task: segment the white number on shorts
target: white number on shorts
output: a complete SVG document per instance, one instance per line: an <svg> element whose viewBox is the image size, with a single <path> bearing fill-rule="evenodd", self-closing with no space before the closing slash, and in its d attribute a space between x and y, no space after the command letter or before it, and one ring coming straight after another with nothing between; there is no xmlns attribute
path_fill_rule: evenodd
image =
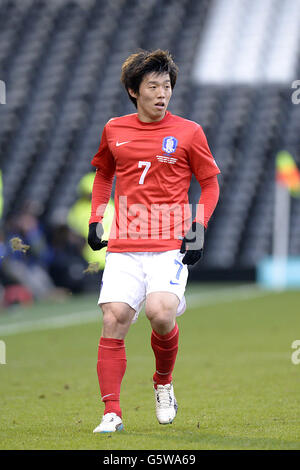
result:
<svg viewBox="0 0 300 470"><path fill-rule="evenodd" d="M140 168L144 166L146 166L145 167L139 181L139 184L144 184L144 181L146 174L149 169L151 165L151 162L139 161L138 167Z"/></svg>

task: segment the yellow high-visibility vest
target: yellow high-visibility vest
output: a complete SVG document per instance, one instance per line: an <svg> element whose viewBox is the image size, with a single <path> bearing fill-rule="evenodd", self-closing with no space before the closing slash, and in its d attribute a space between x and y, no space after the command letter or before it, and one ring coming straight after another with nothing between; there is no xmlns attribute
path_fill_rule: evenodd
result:
<svg viewBox="0 0 300 470"><path fill-rule="evenodd" d="M73 205L69 212L67 220L69 225L75 232L79 234L87 240L89 225L89 220L91 212L91 201L82 197ZM105 263L105 257L107 248L104 248L99 251L93 251L86 241L83 251L83 256L88 263L93 262L98 262L100 266L100 269L104 269ZM111 198L107 204L102 223L104 233L102 239L104 240L108 240L113 219L114 213L114 202Z"/></svg>
<svg viewBox="0 0 300 470"><path fill-rule="evenodd" d="M77 189L79 196L79 198L70 210L67 219L69 226L77 233L87 240L89 227L89 221L91 213L91 195L95 176L95 172L89 172L83 176L79 182ZM88 263L93 262L99 262L100 269L104 269L105 263L105 257L107 248L104 248L98 251L93 251L86 241L82 254ZM105 211L102 223L104 233L102 239L104 240L108 240L113 219L114 213L114 200L111 198L108 203Z"/></svg>

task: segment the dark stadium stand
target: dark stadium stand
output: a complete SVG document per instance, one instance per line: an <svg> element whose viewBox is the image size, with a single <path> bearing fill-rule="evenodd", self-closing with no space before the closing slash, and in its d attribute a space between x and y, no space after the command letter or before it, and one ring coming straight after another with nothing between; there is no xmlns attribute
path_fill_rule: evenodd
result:
<svg viewBox="0 0 300 470"><path fill-rule="evenodd" d="M4 187L4 220L19 209L25 199L39 201L41 216L45 222L50 221L58 209L71 207L75 200L77 185L82 175L91 170L90 161L98 146L103 126L110 117L135 112L120 84L120 70L123 60L138 48L152 49L159 48L170 50L181 70L170 107L170 111L197 122L203 126L213 153L222 171L220 178L221 197L209 227L203 266L209 268L251 268L271 250L273 206L274 161L277 151L284 148L293 153L296 161L300 165L300 107L290 101L290 91L282 85L197 85L192 81L191 72L198 43L201 38L210 4L209 0L151 0L142 2L138 0L86 1L1 0L0 5L0 78L7 84L7 104L0 107L0 165L3 171ZM291 254L300 254L300 224L293 223L290 230ZM190 191L194 203L200 196L200 185L193 179ZM300 206L293 200L291 220L300 220ZM298 57L298 73L300 70L300 57Z"/></svg>

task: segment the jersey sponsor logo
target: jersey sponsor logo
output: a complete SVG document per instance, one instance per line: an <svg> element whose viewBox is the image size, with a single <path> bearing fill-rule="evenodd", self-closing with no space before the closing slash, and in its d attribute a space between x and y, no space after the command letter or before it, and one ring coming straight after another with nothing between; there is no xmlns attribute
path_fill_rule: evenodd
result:
<svg viewBox="0 0 300 470"><path fill-rule="evenodd" d="M170 154L174 153L177 147L178 141L175 137L171 136L168 136L163 139L163 141L162 150L168 154Z"/></svg>
<svg viewBox="0 0 300 470"><path fill-rule="evenodd" d="M130 141L118 142L117 140L116 145L117 147L128 143L132 141Z"/></svg>
<svg viewBox="0 0 300 470"><path fill-rule="evenodd" d="M175 164L177 160L177 158L167 156L157 155L156 156L156 157L160 162L165 163Z"/></svg>

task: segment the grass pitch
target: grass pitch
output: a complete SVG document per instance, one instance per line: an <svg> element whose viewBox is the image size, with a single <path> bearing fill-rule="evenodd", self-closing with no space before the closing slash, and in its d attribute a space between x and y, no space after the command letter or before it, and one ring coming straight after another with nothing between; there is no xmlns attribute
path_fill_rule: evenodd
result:
<svg viewBox="0 0 300 470"><path fill-rule="evenodd" d="M0 315L0 339L6 343L6 364L0 364L0 396L1 404L0 449L103 449L107 450L166 449L300 449L300 366L292 363L292 341L300 339L299 320L300 292L267 293L250 286L190 286L187 291L188 309L178 320L180 331L180 348L173 377L175 392L179 407L177 417L172 425L162 426L156 422L152 380L154 362L150 342L150 325L143 314L131 329L126 340L128 364L121 391L121 401L125 431L113 434L96 435L91 432L100 421L103 411L96 372L97 349L101 330L101 316L96 306L97 295L76 297L62 303L41 303L29 308L16 308Z"/></svg>

